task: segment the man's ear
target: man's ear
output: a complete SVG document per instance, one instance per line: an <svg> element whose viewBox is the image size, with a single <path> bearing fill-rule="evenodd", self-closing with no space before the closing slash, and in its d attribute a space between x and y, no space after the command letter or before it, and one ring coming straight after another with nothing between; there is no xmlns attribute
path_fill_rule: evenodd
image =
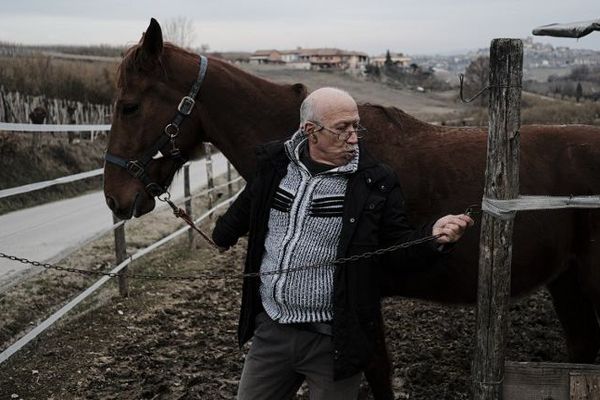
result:
<svg viewBox="0 0 600 400"><path fill-rule="evenodd" d="M311 123L307 121L300 125L300 130L306 134L308 135L309 134L314 133L315 126Z"/></svg>

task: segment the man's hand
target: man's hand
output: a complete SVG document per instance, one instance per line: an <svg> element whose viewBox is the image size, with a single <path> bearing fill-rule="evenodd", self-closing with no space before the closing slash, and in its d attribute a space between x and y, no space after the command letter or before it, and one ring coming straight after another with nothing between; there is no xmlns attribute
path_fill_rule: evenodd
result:
<svg viewBox="0 0 600 400"><path fill-rule="evenodd" d="M436 239L436 243L443 244L456 242L461 238L467 228L475 224L472 218L465 214L461 214L459 215L448 215L441 218L436 221L433 227L432 232L433 235L441 234L442 236Z"/></svg>

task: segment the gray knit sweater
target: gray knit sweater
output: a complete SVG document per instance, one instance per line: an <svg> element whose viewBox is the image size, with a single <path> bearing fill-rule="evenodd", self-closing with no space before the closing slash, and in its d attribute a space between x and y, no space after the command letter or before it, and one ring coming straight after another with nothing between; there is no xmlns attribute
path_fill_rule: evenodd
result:
<svg viewBox="0 0 600 400"><path fill-rule="evenodd" d="M276 192L270 214L264 252L260 272L280 271L301 266L330 262L335 259L342 224L343 206L349 174L354 173L358 165L358 152L348 164L325 171L312 176L300 160L300 148L305 145L306 138L301 132L297 132L285 144L286 152L291 161L288 166L286 175L282 180ZM270 317L282 323L316 322L329 321L333 318L332 300L334 264L327 266L295 272L261 276L260 292L263 306Z"/></svg>

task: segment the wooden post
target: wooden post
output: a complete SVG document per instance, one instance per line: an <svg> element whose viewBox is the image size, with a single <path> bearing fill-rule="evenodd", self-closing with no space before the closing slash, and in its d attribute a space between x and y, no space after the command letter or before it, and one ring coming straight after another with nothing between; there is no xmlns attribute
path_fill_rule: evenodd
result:
<svg viewBox="0 0 600 400"><path fill-rule="evenodd" d="M114 230L115 250L117 265L124 261L127 257L124 224L122 224ZM118 277L119 283L119 291L122 297L128 297L129 291L128 277L122 275ZM121 274L128 274L128 265L121 270ZM120 220L117 217L113 215L113 222L117 224Z"/></svg>
<svg viewBox="0 0 600 400"><path fill-rule="evenodd" d="M0 122L8 122L8 121L5 109L4 92L4 88L1 84L0 87Z"/></svg>
<svg viewBox="0 0 600 400"><path fill-rule="evenodd" d="M190 197L191 196L190 183L190 176L189 172L190 164L186 163L184 166L184 198L188 198L185 202L185 210L188 215L192 218L192 201ZM193 246L193 241L194 237L192 229L188 229L188 240L190 248L194 247Z"/></svg>
<svg viewBox="0 0 600 400"><path fill-rule="evenodd" d="M212 146L209 142L204 143L205 155L205 161L207 176L207 189L210 190L207 197L208 201L208 209L211 209L213 207L214 199L214 194L212 190L214 187L213 173L212 154ZM212 218L212 212L209 217Z"/></svg>
<svg viewBox="0 0 600 400"><path fill-rule="evenodd" d="M232 177L232 166L230 162L228 160L227 162L227 178L228 186L227 184L228 190L228 198L231 198L233 195L233 184L231 183Z"/></svg>
<svg viewBox="0 0 600 400"><path fill-rule="evenodd" d="M500 400L502 396L502 384L504 373L505 341L510 293L510 273L512 250L513 219L503 220L484 213L482 220L480 243L479 272L476 341L472 370L473 399L478 400ZM519 180L519 141L522 64L523 53L521 39L493 39L490 50L490 89L488 146L484 196L493 199L512 199L518 196Z"/></svg>
<svg viewBox="0 0 600 400"><path fill-rule="evenodd" d="M69 117L68 124L76 124L76 116L75 111L76 113L76 107L69 105L67 105L67 112ZM71 144L74 142L75 138L75 132L69 130L68 135L68 143Z"/></svg>
<svg viewBox="0 0 600 400"><path fill-rule="evenodd" d="M47 111L43 108L38 106L33 109L29 114L30 121L34 124L44 124L47 116ZM36 132L32 132L32 149L34 150L38 148L39 146L41 134Z"/></svg>

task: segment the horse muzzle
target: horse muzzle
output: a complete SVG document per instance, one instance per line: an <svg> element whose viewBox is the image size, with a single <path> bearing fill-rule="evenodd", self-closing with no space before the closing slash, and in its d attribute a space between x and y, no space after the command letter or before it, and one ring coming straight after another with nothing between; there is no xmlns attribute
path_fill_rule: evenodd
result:
<svg viewBox="0 0 600 400"><path fill-rule="evenodd" d="M149 196L144 192L136 192L132 203L128 205L124 205L121 203L113 196L106 194L105 199L107 205L116 217L122 220L127 220L134 217L137 218L152 211L156 204L154 198Z"/></svg>

